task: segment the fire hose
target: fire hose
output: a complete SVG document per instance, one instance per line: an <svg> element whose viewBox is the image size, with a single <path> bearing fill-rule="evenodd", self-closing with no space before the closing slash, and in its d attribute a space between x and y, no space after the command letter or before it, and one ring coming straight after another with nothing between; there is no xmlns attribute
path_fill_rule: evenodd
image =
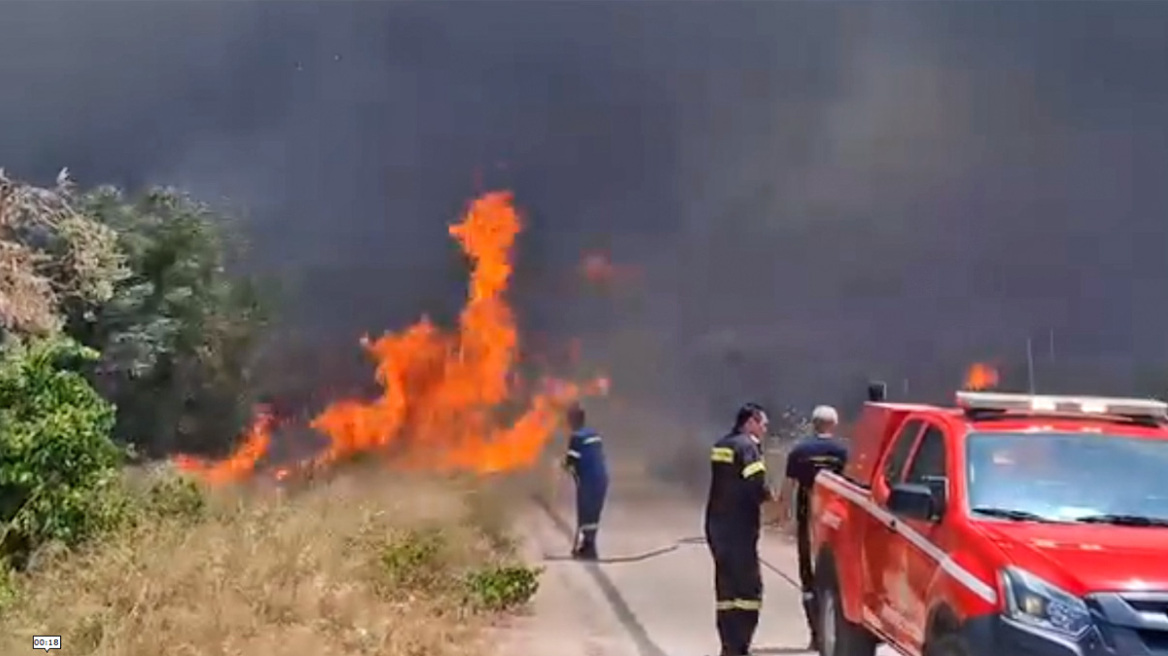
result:
<svg viewBox="0 0 1168 656"><path fill-rule="evenodd" d="M587 562L601 564L625 564L645 561L672 553L685 546L706 545L705 536L687 536L663 546L637 553L620 556L611 556ZM569 537L574 534L573 529L554 508L554 491L550 497L538 494L531 496L534 503L541 508L560 532ZM779 577L795 589L801 589L800 583L794 578L764 559L759 558L759 564ZM542 562L558 562L575 560L572 556L543 553Z"/></svg>

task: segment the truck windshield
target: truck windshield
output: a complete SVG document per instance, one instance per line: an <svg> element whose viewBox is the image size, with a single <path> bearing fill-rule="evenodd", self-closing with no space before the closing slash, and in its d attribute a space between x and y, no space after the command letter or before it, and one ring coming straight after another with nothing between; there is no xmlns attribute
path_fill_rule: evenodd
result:
<svg viewBox="0 0 1168 656"><path fill-rule="evenodd" d="M1166 526L1168 520L1168 440L1140 438L1093 433L995 433L970 433L966 439L967 495L970 508L975 515L1025 521L1101 522L1139 526Z"/></svg>

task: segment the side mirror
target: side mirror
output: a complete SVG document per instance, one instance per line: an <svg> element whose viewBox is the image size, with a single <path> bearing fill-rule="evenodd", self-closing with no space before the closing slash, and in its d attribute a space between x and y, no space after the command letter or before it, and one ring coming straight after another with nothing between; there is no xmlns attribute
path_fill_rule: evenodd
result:
<svg viewBox="0 0 1168 656"><path fill-rule="evenodd" d="M888 501L888 508L893 514L907 518L928 521L938 521L943 513L944 503L934 491L933 487L927 484L907 483L901 483L893 486Z"/></svg>
<svg viewBox="0 0 1168 656"><path fill-rule="evenodd" d="M928 486L932 493L936 512L938 516L942 515L948 503L948 478L945 476L923 476L922 481L924 485Z"/></svg>

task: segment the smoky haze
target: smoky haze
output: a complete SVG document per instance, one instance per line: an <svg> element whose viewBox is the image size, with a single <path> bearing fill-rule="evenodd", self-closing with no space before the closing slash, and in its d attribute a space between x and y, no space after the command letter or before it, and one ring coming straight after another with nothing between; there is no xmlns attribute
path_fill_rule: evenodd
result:
<svg viewBox="0 0 1168 656"><path fill-rule="evenodd" d="M1165 239L1168 187L1168 3L986 3L582 2L6 2L0 24L0 160L16 175L46 180L67 164L83 183L174 184L246 209L256 268L286 279L293 302L289 321L323 342L351 344L359 333L403 326L424 312L449 317L461 301L465 273L444 229L476 190L511 187L528 217L515 293L528 335L582 338L586 358L610 369L621 402L719 424L747 397L775 403L845 402L861 393L864 376L878 375L923 395L957 383L963 363L988 357L1016 361L1029 335L1060 359L1104 371L1122 388L1142 369L1168 360ZM591 289L574 278L583 253L600 250L639 275L613 289Z"/></svg>

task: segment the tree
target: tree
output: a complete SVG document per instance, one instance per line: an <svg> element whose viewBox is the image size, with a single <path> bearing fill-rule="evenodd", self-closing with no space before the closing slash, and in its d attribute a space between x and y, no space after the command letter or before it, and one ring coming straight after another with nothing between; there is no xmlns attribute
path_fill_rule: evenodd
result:
<svg viewBox="0 0 1168 656"><path fill-rule="evenodd" d="M176 190L156 187L130 199L114 187L100 187L80 197L82 212L115 231L131 273L116 283L111 298L94 313L70 315L70 332L102 354L94 372L98 388L118 406L117 436L153 456L179 449L192 452L211 452L228 445L249 416L251 403L250 383L258 339L268 318L268 306L259 283L251 277L230 275L226 270L242 244L226 216Z"/></svg>
<svg viewBox="0 0 1168 656"><path fill-rule="evenodd" d="M114 422L114 410L77 371L77 359L94 359L97 354L65 338L32 339L28 345L12 341L0 357L0 558L20 564L35 548L51 540L73 545L116 522L117 514L109 493L119 484L118 470L123 454L109 436Z"/></svg>
<svg viewBox="0 0 1168 656"><path fill-rule="evenodd" d="M50 335L60 330L67 313L85 316L112 297L115 285L128 275L114 229L93 220L77 208L76 187L63 168L53 188L40 188L11 179L0 168L0 336Z"/></svg>

